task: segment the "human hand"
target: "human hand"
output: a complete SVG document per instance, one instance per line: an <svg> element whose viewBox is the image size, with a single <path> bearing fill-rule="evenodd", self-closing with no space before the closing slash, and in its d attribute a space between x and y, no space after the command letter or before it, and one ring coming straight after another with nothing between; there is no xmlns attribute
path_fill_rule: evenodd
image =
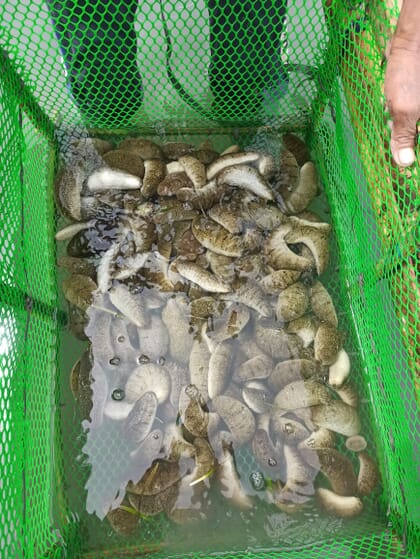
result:
<svg viewBox="0 0 420 559"><path fill-rule="evenodd" d="M417 121L420 117L420 47L403 37L396 35L392 40L385 75L385 96L389 111L393 122L391 136L391 152L396 163L401 166L408 166L414 163L416 156L414 152L417 128Z"/></svg>

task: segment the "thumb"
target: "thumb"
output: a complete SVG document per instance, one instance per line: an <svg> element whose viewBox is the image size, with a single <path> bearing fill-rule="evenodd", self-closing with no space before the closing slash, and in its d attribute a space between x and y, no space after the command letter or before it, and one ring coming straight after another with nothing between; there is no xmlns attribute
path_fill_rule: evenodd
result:
<svg viewBox="0 0 420 559"><path fill-rule="evenodd" d="M391 149L392 155L398 166L408 166L413 164L415 160L415 154L414 150L417 128L417 119L404 114L398 113L400 114L394 114L391 136Z"/></svg>

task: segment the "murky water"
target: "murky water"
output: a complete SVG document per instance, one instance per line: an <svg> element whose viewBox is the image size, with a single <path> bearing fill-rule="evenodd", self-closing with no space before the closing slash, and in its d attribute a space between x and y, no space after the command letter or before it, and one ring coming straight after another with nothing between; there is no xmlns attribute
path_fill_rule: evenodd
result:
<svg viewBox="0 0 420 559"><path fill-rule="evenodd" d="M327 225L325 199L318 195L318 183L312 167L296 161L303 153L274 156L271 142L220 157L208 143L198 147L172 146L173 152L148 143L138 146L125 143L128 163L120 164L118 172L128 173L133 155L146 149L144 172L160 161L139 188L114 189L128 178L104 173L92 183L90 168L78 193L69 179L71 193L60 196L66 212L87 224L78 231L70 230L58 247L59 276L69 307L69 324L62 339L62 419L65 454L64 474L69 507L82 522L88 549L147 543L163 545L167 553L180 551L299 547L362 529L372 493L377 485L367 414L359 402L357 379L346 379L354 359L344 317L336 305L334 269L337 264L331 227ZM352 437L362 433L368 447L362 455L350 449ZM299 193L302 180L312 183L304 196Z"/></svg>

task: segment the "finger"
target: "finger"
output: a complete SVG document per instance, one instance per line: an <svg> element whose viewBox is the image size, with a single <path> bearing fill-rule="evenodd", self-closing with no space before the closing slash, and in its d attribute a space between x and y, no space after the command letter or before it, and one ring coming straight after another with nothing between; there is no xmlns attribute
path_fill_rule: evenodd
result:
<svg viewBox="0 0 420 559"><path fill-rule="evenodd" d="M391 149L392 155L397 165L404 166L408 166L413 164L415 160L415 154L414 150L416 134L416 118L413 119L405 115L395 114L393 119L393 123L391 135Z"/></svg>
<svg viewBox="0 0 420 559"><path fill-rule="evenodd" d="M384 55L385 59L388 60L390 55L391 49L391 40L389 40L386 45Z"/></svg>

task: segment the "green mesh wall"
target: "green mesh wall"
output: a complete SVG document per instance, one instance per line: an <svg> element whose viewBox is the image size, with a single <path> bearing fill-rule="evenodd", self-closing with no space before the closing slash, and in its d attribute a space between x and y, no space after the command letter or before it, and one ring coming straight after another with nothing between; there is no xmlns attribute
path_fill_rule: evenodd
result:
<svg viewBox="0 0 420 559"><path fill-rule="evenodd" d="M0 265L0 556L6 559L167 557L169 553L184 557L287 558L406 558L419 556L419 516L418 313L419 305L418 166L403 171L393 166L388 146L389 131L383 108L383 49L397 19L397 2L293 1L254 0L249 2L163 0L133 5L117 1L66 2L12 1L1 5L0 108L1 147L0 184ZM84 440L79 412L69 390L69 371L83 348L66 329L67 308L56 277L56 249L54 239L58 213L54 206L53 183L61 151L75 138L97 136L116 142L128 135L140 135L161 143L175 139L198 143L210 138L219 151L236 141L243 147L261 136L266 143L289 131L298 133L310 147L325 189L315 209L333 225L332 258L324 280L334 298L351 355L354 379L362 398L361 416L367 438L375 448L382 476L382 486L366 500L364 514L350 523L318 525L315 532L277 514L267 520L271 535L262 548L253 536L265 527L251 524L244 533L242 546L230 538L229 530L238 530L235 519L201 527L199 545L176 541L185 536L162 515L145 521L141 534L127 539L111 533L109 527L85 512L87 470L81 457ZM252 468L250 457L241 456L242 466Z"/></svg>

